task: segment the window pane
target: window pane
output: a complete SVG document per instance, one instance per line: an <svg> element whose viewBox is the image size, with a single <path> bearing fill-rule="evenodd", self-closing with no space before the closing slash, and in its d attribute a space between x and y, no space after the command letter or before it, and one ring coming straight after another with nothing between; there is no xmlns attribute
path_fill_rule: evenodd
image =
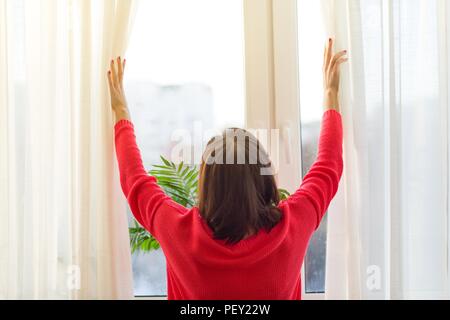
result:
<svg viewBox="0 0 450 320"><path fill-rule="evenodd" d="M222 1L218 0L145 0L140 3L127 56L126 91L145 167L150 169L152 165L160 163L159 156L170 157L172 148L178 143L171 136L178 130L190 132L192 137L200 132L202 141L209 139L212 133L208 135L207 130L221 130L227 127L244 127L244 45L243 6L241 0ZM160 250L150 253L138 253L133 255L135 295L166 295L166 275L164 255Z"/></svg>
<svg viewBox="0 0 450 320"><path fill-rule="evenodd" d="M320 1L298 0L299 36L300 86L301 120L302 150L302 164L303 174L306 174L315 160L317 155L317 150L318 138L320 130L320 123L323 112L322 104L323 94L323 83L322 74L323 56L325 33L322 22L321 8ZM313 235L305 260L305 289L306 293L322 293L325 289L325 275L326 241L327 222L325 218L322 222L321 226L317 232Z"/></svg>

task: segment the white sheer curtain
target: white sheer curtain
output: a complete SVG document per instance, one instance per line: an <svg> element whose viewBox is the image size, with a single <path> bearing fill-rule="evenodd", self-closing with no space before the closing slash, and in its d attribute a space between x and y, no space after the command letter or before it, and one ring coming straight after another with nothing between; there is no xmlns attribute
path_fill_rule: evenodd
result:
<svg viewBox="0 0 450 320"><path fill-rule="evenodd" d="M124 54L131 25L135 0L0 0L0 298L17 299L126 299L132 297L132 276L124 197L121 193L114 154L112 114L109 107L106 74L111 57Z"/></svg>
<svg viewBox="0 0 450 320"><path fill-rule="evenodd" d="M343 73L342 103L345 126L345 171L338 196L330 208L327 247L326 295L330 299L378 299L449 298L449 223L448 206L449 184L449 120L450 4L447 0L322 0L328 31L336 38L338 49L346 48L350 49L350 63Z"/></svg>

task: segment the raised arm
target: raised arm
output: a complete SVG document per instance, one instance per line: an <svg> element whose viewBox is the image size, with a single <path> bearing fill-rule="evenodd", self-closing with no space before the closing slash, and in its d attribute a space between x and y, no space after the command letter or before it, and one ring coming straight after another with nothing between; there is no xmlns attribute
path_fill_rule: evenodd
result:
<svg viewBox="0 0 450 320"><path fill-rule="evenodd" d="M346 50L333 55L333 41L330 39L326 47L324 57L324 105L325 111L323 116L320 134L317 159L306 176L297 192L288 199L289 203L294 206L305 200L310 202L314 209L315 217L305 217L312 220L312 225L317 229L330 203L336 194L343 170L343 157L342 153L343 135L342 121L340 113L339 99L340 69L341 64L347 61Z"/></svg>
<svg viewBox="0 0 450 320"><path fill-rule="evenodd" d="M137 221L153 235L158 238L157 226L154 223L156 214L165 206L162 205L171 201L169 198L158 185L156 179L148 175L144 168L140 152L136 142L134 127L131 121L127 105L123 88L123 77L125 66L125 60L123 63L119 57L117 60L117 69L115 61L111 61L111 69L108 73L112 108L114 112L116 121L115 130L115 138L116 152L119 166L121 186L130 206L132 212Z"/></svg>

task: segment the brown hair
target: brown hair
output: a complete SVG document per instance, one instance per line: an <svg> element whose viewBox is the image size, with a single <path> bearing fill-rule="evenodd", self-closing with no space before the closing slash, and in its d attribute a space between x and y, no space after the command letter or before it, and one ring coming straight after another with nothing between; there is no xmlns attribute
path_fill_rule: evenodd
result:
<svg viewBox="0 0 450 320"><path fill-rule="evenodd" d="M211 229L216 239L225 240L230 244L237 243L248 235L255 233L262 229L269 231L280 221L282 215L277 207L280 201L278 190L272 169L272 164L267 153L256 137L246 130L240 129L227 129L222 135L214 138L210 141L203 155L203 159L200 171L199 188L199 210L201 215Z"/></svg>

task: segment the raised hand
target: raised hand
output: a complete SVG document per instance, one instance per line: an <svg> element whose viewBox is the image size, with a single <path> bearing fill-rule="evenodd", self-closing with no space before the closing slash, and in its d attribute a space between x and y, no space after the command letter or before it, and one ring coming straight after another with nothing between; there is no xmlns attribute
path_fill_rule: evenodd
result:
<svg viewBox="0 0 450 320"><path fill-rule="evenodd" d="M348 61L347 52L346 50L339 52L335 54L333 49L334 43L333 39L329 39L329 40L325 48L324 59L323 71L324 75L324 104L325 110L333 109L340 112L339 99L340 75L340 66L344 63Z"/></svg>
<svg viewBox="0 0 450 320"><path fill-rule="evenodd" d="M116 122L123 120L129 120L130 118L124 90L123 81L124 73L126 65L126 60L122 60L120 56L116 60L112 60L110 65L110 69L108 72L108 79L111 98L111 106L116 118Z"/></svg>

